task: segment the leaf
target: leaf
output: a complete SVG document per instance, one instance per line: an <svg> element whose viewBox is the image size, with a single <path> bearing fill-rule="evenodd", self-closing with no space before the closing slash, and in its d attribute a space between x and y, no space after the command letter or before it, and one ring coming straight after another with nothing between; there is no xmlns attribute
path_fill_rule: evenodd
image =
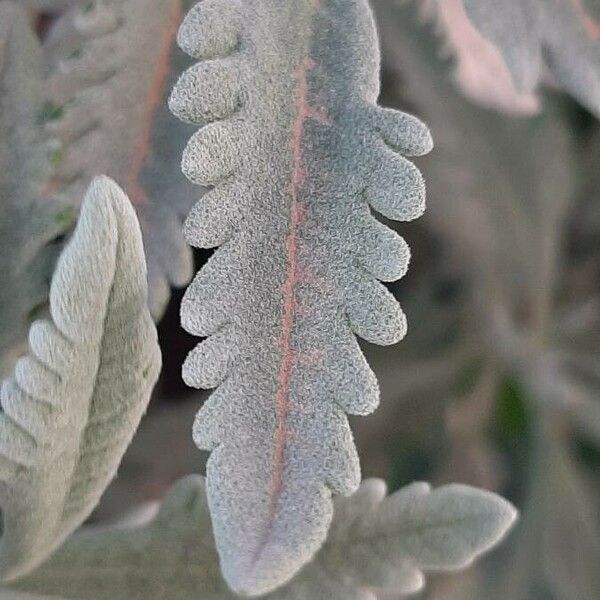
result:
<svg viewBox="0 0 600 600"><path fill-rule="evenodd" d="M158 513L151 521L138 527L118 526L96 529L84 529L69 538L50 560L35 571L12 585L17 589L33 592L40 592L84 600L88 599L135 600L202 598L201 600L234 599L221 578L217 555L212 537L203 479L198 476L189 476L177 482L165 497Z"/></svg>
<svg viewBox="0 0 600 600"><path fill-rule="evenodd" d="M146 283L142 242L135 214L121 190L108 178L98 178L93 182L83 203L78 225L72 239L62 254L52 281L50 293L50 320L35 321L29 332L30 354L18 361L13 376L3 384L0 396L3 411L0 415L0 503L3 519L3 532L0 541L0 572L3 580L19 576L39 564L88 516L113 476L146 407L160 368L160 356L155 329L146 307Z"/></svg>
<svg viewBox="0 0 600 600"><path fill-rule="evenodd" d="M181 17L180 0L169 0L159 3L154 0L110 0L75 6L56 21L45 42L45 51L51 76L46 84L49 101L61 110L61 117L48 123L48 131L60 141L64 154L53 184L76 204L93 176L104 173L116 180L129 194L140 221L147 255L151 311L156 320L162 315L170 295L170 286L183 286L189 282L193 273L192 254L181 233L181 222L197 196L196 192L175 167L175 157L180 155L190 128L174 123L166 106L166 94L173 82L172 64L182 60L174 55L176 33Z"/></svg>
<svg viewBox="0 0 600 600"><path fill-rule="evenodd" d="M44 142L36 120L41 105L40 76L40 50L36 39L29 27L25 10L11 2L0 2L0 281L0 377L10 373L15 359L26 347L26 340L31 314L46 302L49 282L56 254L52 242L70 225L71 217L64 202L45 196L43 188L51 167L48 160L49 147Z"/></svg>
<svg viewBox="0 0 600 600"><path fill-rule="evenodd" d="M600 117L600 5L597 0L508 0L499 5L493 0L463 0L467 15L484 36L496 45L502 54L518 88L526 92L533 91L542 79L544 68L548 67L561 86L592 112Z"/></svg>
<svg viewBox="0 0 600 600"><path fill-rule="evenodd" d="M265 596L265 600L303 600L329 597L333 600L372 599L378 589L406 593L420 588L424 581L423 570L455 570L466 566L503 537L514 521L516 513L511 505L494 494L460 485L446 486L433 491L424 483L414 484L385 498L385 484L380 480L366 480L352 497L335 499L335 514L328 539L316 556L286 587ZM221 579L212 534L203 478L190 475L176 484L166 497L156 517L141 527L115 527L84 531L74 536L44 565L29 576L14 584L18 589L70 596L82 600L158 600L167 597L171 600L226 600L235 598Z"/></svg>
<svg viewBox="0 0 600 600"><path fill-rule="evenodd" d="M515 88L514 82L501 54L493 44L484 38L472 24L465 13L462 0L420 0L426 16L434 19L444 33L444 37L447 43L446 51L454 55L457 59L453 77L463 93L470 99L486 107L494 108L509 114L522 115L530 115L538 112L540 108L539 98L532 92L521 92Z"/></svg>
<svg viewBox="0 0 600 600"><path fill-rule="evenodd" d="M383 590L400 594L413 593L424 586L424 571L437 570L450 571L464 568L472 563L475 558L498 543L514 522L517 513L509 503L494 494L454 483L432 491L427 483L414 483L385 498L385 484L380 480L366 480L354 497L338 499L330 536L313 563L300 575L308 592L319 578L319 572L328 572L332 580L342 584L342 590L327 592L335 594L331 598L365 598L363 590ZM324 593L303 594L297 585L293 594L282 593L281 598L294 598L325 597Z"/></svg>
<svg viewBox="0 0 600 600"><path fill-rule="evenodd" d="M193 434L199 448L213 451L207 466L209 502L225 577L236 592L264 593L288 580L322 544L332 516L331 493L351 494L360 482L358 459L345 413L368 415L379 402L378 386L353 334L384 346L398 341L405 335L406 319L392 295L376 280L393 281L405 274L410 253L404 240L373 218L368 205L388 218L409 221L424 211L424 181L415 166L400 154L412 156L428 152L433 144L427 128L414 117L375 106L378 90L378 48L372 16L365 0L238 1L208 0L197 4L184 21L178 39L183 49L201 61L183 74L171 96L170 107L178 117L204 126L193 136L183 156L183 171L193 182L216 187L193 208L184 227L188 241L196 247L220 247L186 292L181 308L182 324L192 335L210 336L189 355L182 373L187 384L202 388L219 387L199 412Z"/></svg>

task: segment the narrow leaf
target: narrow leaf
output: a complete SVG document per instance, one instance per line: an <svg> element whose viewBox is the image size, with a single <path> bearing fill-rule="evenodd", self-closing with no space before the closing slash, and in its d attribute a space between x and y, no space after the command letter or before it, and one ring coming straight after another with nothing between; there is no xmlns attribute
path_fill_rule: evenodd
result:
<svg viewBox="0 0 600 600"><path fill-rule="evenodd" d="M432 144L428 129L414 117L375 106L379 88L379 55L372 15L365 0L236 1L206 0L193 7L179 31L181 48L202 61L183 74L170 99L171 110L181 118L204 126L193 136L183 156L183 172L195 183L215 186L190 213L185 229L189 243L201 247L221 246L188 289L181 308L183 326L194 335L210 337L188 356L182 375L191 386L219 387L199 413L193 432L198 447L213 451L207 466L209 502L225 578L237 592L264 593L285 582L313 555L325 538L332 514L331 493L351 494L361 481L358 460L345 413L368 414L378 405L379 389L353 334L380 345L394 344L404 336L407 322L395 299L376 279L395 280L405 273L410 253L404 241L373 218L368 206L395 220L412 220L424 211L424 184L419 171L402 154L413 156L429 152Z"/></svg>
<svg viewBox="0 0 600 600"><path fill-rule="evenodd" d="M366 480L352 497L335 499L335 514L328 539L316 556L289 584L264 598L268 600L302 600L328 598L332 600L374 600L378 590L397 594L415 591L424 584L424 570L454 570L465 566L500 540L514 521L516 513L511 505L493 494L464 486L450 485L432 492L427 484L414 484L385 499L385 484L380 480ZM203 478L191 476L180 481L165 498L156 518L140 527L112 527L107 529L82 531L71 538L44 566L14 585L18 589L56 594L81 600L161 600L166 597L172 600L232 600L236 597L221 579L212 534Z"/></svg>
<svg viewBox="0 0 600 600"><path fill-rule="evenodd" d="M52 281L50 295L50 320L35 321L29 332L30 354L17 362L13 376L3 384L0 396L3 411L0 415L0 501L4 529L0 541L0 572L3 579L14 578L39 564L88 516L113 476L146 407L160 367L160 358L155 329L146 307L147 290L142 242L135 214L121 190L107 178L97 178L93 183L83 203L78 225L72 239L62 254Z"/></svg>

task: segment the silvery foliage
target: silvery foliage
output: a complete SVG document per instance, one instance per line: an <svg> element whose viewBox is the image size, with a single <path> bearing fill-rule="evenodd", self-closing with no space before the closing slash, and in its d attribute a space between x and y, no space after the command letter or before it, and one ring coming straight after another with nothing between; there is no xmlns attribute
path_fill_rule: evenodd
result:
<svg viewBox="0 0 600 600"><path fill-rule="evenodd" d="M146 283L140 234L134 212L117 186L105 178L95 180L82 207L78 226L57 267L51 288L50 319L32 325L29 355L21 360L2 390L2 487L4 580L25 574L57 550L54 558L14 584L18 588L47 593L60 580L66 587L56 593L84 597L110 589L126 598L145 589L135 571L146 554L167 565L172 551L189 559L188 548L199 542L208 570L197 575L224 598L234 597L219 576L219 561L230 586L254 594L273 589L306 565L294 581L270 594L272 598L340 597L372 598L377 589L411 592L423 585L423 570L462 568L502 537L516 517L513 507L495 495L463 486L447 486L432 492L427 484L414 484L384 500L385 488L380 481L367 481L349 498L337 497L330 536L325 540L333 509L330 489L348 494L358 488L358 465L344 411L365 414L376 406L379 390L351 332L383 345L403 336L406 321L393 298L377 281L398 279L407 270L407 244L371 216L367 203L387 217L408 221L423 212L423 181L414 166L399 155L420 155L432 147L428 130L414 117L375 107L379 60L369 7L361 0L278 4L256 0L246 15L242 4L205 0L192 12L180 34L181 44L197 58L226 54L245 41L223 70L210 68L227 61L211 60L185 73L170 102L173 111L195 123L235 114L231 121L205 127L190 143L183 162L187 174L199 183L221 184L192 211L185 228L189 239L199 246L224 245L203 273L215 276L207 295L199 278L185 297L184 318L195 332L215 334L192 354L183 373L193 385L213 387L228 373L257 404L253 414L245 403L216 410L217 391L196 427L196 439L218 435L222 425L239 425L235 459L247 467L248 497L260 500L260 486L265 486L262 433L278 439L269 453L281 461L281 474L271 482L285 509L272 505L272 532L254 517L259 507L236 495L226 504L215 485L215 451L207 485L219 551L215 552L202 479L185 480L167 500L156 520L136 529L124 525L109 531L83 531L58 546L88 515L113 474L144 410L160 364L155 334L145 303ZM91 87L109 85L115 56L109 43L94 61L74 48L75 65L60 63L65 79L51 69L49 89L67 89L95 63L101 73ZM103 2L90 13L71 15L76 26L64 39L76 40L85 33L102 39L121 24L112 2ZM195 571L162 575L152 561L153 593L177 593ZM72 150L54 179L64 191L85 171ZM254 284L262 309L232 296L232 279ZM73 113L53 129L65 141L71 126L75 141L86 137ZM240 527L242 544L234 549L219 541L219 528ZM254 152L238 178L225 182L248 144ZM264 552L256 572L231 570L246 562L253 549ZM256 385L279 402L274 412L252 387ZM195 505L203 516L197 533L188 518ZM291 46L288 27L296 25L301 34ZM288 389L284 399L271 387L274 382ZM98 560L121 559L103 570ZM326 74L337 84L332 88L321 85ZM257 226L255 239L240 223ZM252 354L261 353L263 364L252 364ZM197 597L199 581L184 597ZM231 300L239 301L237 317L231 310ZM198 221L204 209L215 218ZM94 589L89 570L100 577ZM246 432L256 415L255 431ZM269 210L254 215L250 207Z"/></svg>
<svg viewBox="0 0 600 600"><path fill-rule="evenodd" d="M472 23L466 13L463 0L415 0L423 16L435 22L436 28L443 38L440 48L441 53L455 58L452 70L452 77L462 93L468 98L483 106L514 115L531 115L540 111L540 99L536 90L518 90L501 53L494 44L484 37Z"/></svg>
<svg viewBox="0 0 600 600"><path fill-rule="evenodd" d="M95 179L83 203L78 225L71 240L61 255L50 287L50 318L33 322L29 332L29 353L18 360L13 375L3 383L0 393L0 506L2 510L2 536L0 540L0 578L13 579L44 561L90 513L113 476L145 410L160 368L160 353L155 329L146 306L147 287L142 241L135 213L121 190L107 178Z"/></svg>
<svg viewBox="0 0 600 600"><path fill-rule="evenodd" d="M397 595L413 593L423 587L425 570L455 570L466 566L500 539L514 521L516 513L510 504L493 494L458 485L448 485L432 491L426 483L415 483L387 497L385 484L379 479L364 480L354 496L335 498L335 513L328 539L310 563L287 585L263 597L267 600L304 600L329 597L333 600L376 600L378 591L388 591ZM80 600L160 600L168 595L169 600L235 600L236 596L219 576L219 561L214 543L204 481L200 476L190 476L178 482L165 498L156 516L141 524L123 524L98 530L83 531L70 539L45 565L15 584L15 589Z"/></svg>
<svg viewBox="0 0 600 600"><path fill-rule="evenodd" d="M351 494L361 481L358 459L345 413L368 414L379 404L378 385L360 350L354 334L377 344L394 344L404 336L407 322L394 297L377 280L396 281L406 271L410 252L404 240L373 217L368 204L388 218L411 221L424 210L424 184L416 167L403 157L426 154L433 144L425 126L409 115L377 107L379 54L371 12L364 0L309 1L277 3L261 0L244 3L209 0L198 4L186 17L178 36L183 50L203 61L187 70L177 84L170 99L171 110L183 119L203 125L187 146L183 160L183 172L195 183L216 186L194 207L184 227L188 241L198 247L221 246L187 290L181 309L183 327L197 336L210 336L189 355L183 370L185 382L196 387L219 387L198 414L193 435L198 447L213 451L207 467L209 502L225 576L236 591L266 592L289 579L323 543L332 515L331 493Z"/></svg>

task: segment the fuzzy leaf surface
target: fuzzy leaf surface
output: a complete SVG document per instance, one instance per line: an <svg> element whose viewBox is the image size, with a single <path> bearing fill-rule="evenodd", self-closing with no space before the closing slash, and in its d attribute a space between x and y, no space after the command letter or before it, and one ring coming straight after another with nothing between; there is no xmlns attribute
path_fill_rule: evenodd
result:
<svg viewBox="0 0 600 600"><path fill-rule="evenodd" d="M289 579L314 554L324 540L332 515L331 493L351 494L359 486L360 469L346 413L366 415L376 408L379 398L378 385L353 335L384 346L398 342L405 334L406 320L393 295L377 280L394 281L405 273L410 253L404 240L373 217L368 206L395 220L413 220L424 211L424 184L418 169L404 157L427 153L433 145L427 128L414 117L375 106L379 90L379 51L371 12L365 0L238 1L208 0L197 4L185 19L178 36L183 49L201 61L183 74L170 97L170 109L180 118L203 126L192 138L184 153L182 171L197 184L215 186L192 210L184 227L188 241L196 247L220 247L187 290L181 307L182 325L192 334L209 337L190 353L182 371L185 382L197 388L219 387L200 411L193 432L198 447L212 451L207 468L209 502L224 575L236 592L265 593Z"/></svg>
<svg viewBox="0 0 600 600"><path fill-rule="evenodd" d="M59 110L59 117L48 122L48 132L61 142L62 156L53 184L76 204L93 176L106 173L125 189L136 209L142 230L148 265L150 309L157 320L162 314L170 295L170 286L183 286L189 282L193 274L191 252L181 233L181 223L198 194L177 169L175 157L179 156L190 133L189 128L173 121L166 106L166 95L173 82L172 66L184 57L176 51L175 38L182 15L181 0L170 0L158 3L154 0L110 0L103 2L79 3L63 14L52 27L45 42L45 51L49 76L45 87L49 102Z"/></svg>
<svg viewBox="0 0 600 600"><path fill-rule="evenodd" d="M502 53L518 87L524 91L532 91L543 77L544 68L548 67L555 78L570 94L596 115L600 116L600 2L596 0L506 0L501 3L490 0L463 0L467 13L475 25Z"/></svg>
<svg viewBox="0 0 600 600"><path fill-rule="evenodd" d="M83 204L76 232L61 256L51 284L50 297L51 320L34 321L29 334L29 354L17 362L13 376L4 382L0 394L0 506L3 518L3 529L0 541L0 572L3 579L12 579L38 565L88 516L113 476L145 410L160 367L160 357L156 332L146 305L147 286L142 241L135 213L122 191L108 178L97 178L92 184Z"/></svg>
<svg viewBox="0 0 600 600"><path fill-rule="evenodd" d="M366 480L352 497L335 499L335 514L328 539L313 560L286 586L265 596L265 600L303 600L329 597L333 600L371 600L377 598L377 590L405 594L422 588L425 570L453 570L462 568L501 539L514 521L516 513L511 505L493 494L464 486L452 485L433 490L425 483L414 484L386 498L385 484L380 480ZM167 597L171 600L232 600L236 597L221 578L202 477L189 476L176 484L166 497L156 517L141 527L114 527L102 530L83 531L73 536L47 563L15 585L17 589L54 594L80 600L157 600Z"/></svg>

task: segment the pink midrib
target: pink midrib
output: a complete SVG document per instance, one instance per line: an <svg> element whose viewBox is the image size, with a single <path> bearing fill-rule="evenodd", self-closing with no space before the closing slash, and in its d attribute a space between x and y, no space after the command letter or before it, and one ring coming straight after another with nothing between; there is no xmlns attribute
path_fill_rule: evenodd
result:
<svg viewBox="0 0 600 600"><path fill-rule="evenodd" d="M298 197L306 176L303 160L302 142L304 130L304 124L310 113L307 99L308 91L307 72L312 66L310 59L306 59L294 75L296 82L296 108L291 137L292 163L292 171L290 185L290 194L291 200L289 229L286 241L287 265L286 279L281 289L283 297L283 312L281 328L278 344L281 354L281 358L278 377L278 385L275 398L276 422L274 437L275 448L270 496L269 523L273 520L277 499L280 494L283 484L284 458L287 434L287 422L290 402L289 395L291 376L295 360L295 352L292 346L292 337L295 314L297 305L296 298L296 286L298 282L298 229L303 216Z"/></svg>
<svg viewBox="0 0 600 600"><path fill-rule="evenodd" d="M308 98L308 74L315 66L311 58L307 56L293 75L295 82L295 112L291 132L291 145L292 165L289 189L291 202L288 234L285 242L287 263L286 278L281 288L283 300L283 311L280 334L277 342L281 357L278 375L278 382L275 397L275 414L274 449L271 484L269 495L269 509L263 542L259 547L255 555L255 564L266 544L269 532L273 524L277 508L277 504L283 488L286 443L289 435L288 426L288 419L290 408L290 385L297 354L293 346L293 329L297 310L296 287L301 278L298 262L298 231L304 216L304 210L299 199L299 194L305 182L307 175L304 164L303 141L306 120L310 118L322 124L330 123L324 113L310 105Z"/></svg>

